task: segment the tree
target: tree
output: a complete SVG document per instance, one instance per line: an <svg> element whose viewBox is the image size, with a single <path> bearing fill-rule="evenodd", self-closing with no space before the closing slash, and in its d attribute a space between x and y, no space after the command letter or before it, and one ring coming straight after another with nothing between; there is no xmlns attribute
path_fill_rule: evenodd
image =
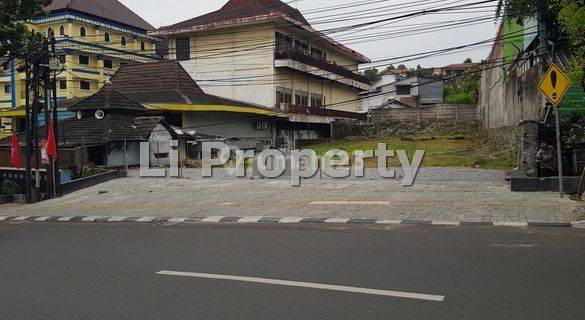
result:
<svg viewBox="0 0 585 320"><path fill-rule="evenodd" d="M576 83L580 83L585 91L585 0L499 0L497 12L497 17L503 17L507 19L515 19L521 22L527 18L540 16L548 25L549 37L557 44L557 48L564 49L570 52L572 57L567 71L572 80Z"/></svg>
<svg viewBox="0 0 585 320"><path fill-rule="evenodd" d="M365 77L367 77L370 81L374 82L380 80L381 78L379 74L379 71L375 68L366 68L363 73Z"/></svg>
<svg viewBox="0 0 585 320"><path fill-rule="evenodd" d="M388 69L386 70L390 70L391 71L396 69L394 65L392 64L386 68Z"/></svg>
<svg viewBox="0 0 585 320"><path fill-rule="evenodd" d="M473 62L472 58L466 58L463 63L472 63Z"/></svg>
<svg viewBox="0 0 585 320"><path fill-rule="evenodd" d="M454 82L445 85L444 96L445 103L454 104L476 104L478 101L480 87L481 69L484 67L475 67L465 73Z"/></svg>
<svg viewBox="0 0 585 320"><path fill-rule="evenodd" d="M46 6L50 4L53 0L14 0L8 1L2 0L0 3L0 57L22 58L27 54L25 48L29 48L31 42L37 41L39 37L32 37L32 33L27 29L26 22L35 16L43 13Z"/></svg>

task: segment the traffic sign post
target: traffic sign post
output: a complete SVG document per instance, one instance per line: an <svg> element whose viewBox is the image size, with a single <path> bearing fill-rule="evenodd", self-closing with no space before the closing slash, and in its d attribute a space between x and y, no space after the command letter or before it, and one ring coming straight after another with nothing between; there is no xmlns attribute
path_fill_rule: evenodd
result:
<svg viewBox="0 0 585 320"><path fill-rule="evenodd" d="M553 63L545 74L539 85L539 89L547 98L554 109L556 132L557 161L558 165L559 187L560 197L564 199L563 169L562 160L560 122L560 113L558 109L559 106L565 96L570 85L570 81L560 68Z"/></svg>

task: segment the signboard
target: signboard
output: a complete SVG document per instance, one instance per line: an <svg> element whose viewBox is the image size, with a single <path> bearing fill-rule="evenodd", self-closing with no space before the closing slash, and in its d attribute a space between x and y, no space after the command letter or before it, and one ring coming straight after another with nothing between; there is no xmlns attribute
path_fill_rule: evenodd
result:
<svg viewBox="0 0 585 320"><path fill-rule="evenodd" d="M542 93L544 93L547 98L552 104L553 106L558 107L567 92L570 85L570 81L560 68L559 68L554 64L552 64L539 84L539 88Z"/></svg>

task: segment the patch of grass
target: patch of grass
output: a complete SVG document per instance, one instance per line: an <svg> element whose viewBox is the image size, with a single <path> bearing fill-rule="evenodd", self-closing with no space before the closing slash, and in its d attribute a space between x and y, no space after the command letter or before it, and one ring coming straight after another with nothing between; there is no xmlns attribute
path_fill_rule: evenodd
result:
<svg viewBox="0 0 585 320"><path fill-rule="evenodd" d="M483 142L479 136L437 136L435 137L415 137L411 139L403 139L399 137L381 137L376 139L356 138L350 140L328 141L306 147L314 150L320 155L331 149L340 149L352 154L356 150L376 150L379 143L386 143L388 150L405 150L411 160L416 150L426 150L425 156L422 163L422 167L471 167L495 169L512 169L513 161L502 150L497 150ZM377 158L366 159L366 167L377 167ZM389 166L399 166L399 161L396 156L388 160Z"/></svg>

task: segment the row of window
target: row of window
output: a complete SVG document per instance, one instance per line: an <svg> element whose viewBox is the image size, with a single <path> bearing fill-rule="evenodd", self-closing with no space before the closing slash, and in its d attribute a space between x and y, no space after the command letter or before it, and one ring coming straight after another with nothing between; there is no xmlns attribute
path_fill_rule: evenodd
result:
<svg viewBox="0 0 585 320"><path fill-rule="evenodd" d="M294 104L298 106L306 107L310 107L321 108L326 104L324 95L313 93L309 93L304 91L296 90L294 96ZM282 104L289 105L293 104L293 90L286 88L278 87L276 91L277 101L277 105L279 106Z"/></svg>
<svg viewBox="0 0 585 320"><path fill-rule="evenodd" d="M293 41L293 38L278 32L275 33L276 45L276 49L280 51L294 50L313 57L319 59L326 59L326 53L320 49L315 47L310 46L302 41L297 39Z"/></svg>
<svg viewBox="0 0 585 320"><path fill-rule="evenodd" d="M89 66L90 64L90 60L89 56L83 55L79 55L79 62L77 62L81 65L85 65ZM108 59L103 59L103 67L107 69L113 69L113 61ZM62 60L63 62L65 61L63 60Z"/></svg>
<svg viewBox="0 0 585 320"><path fill-rule="evenodd" d="M80 37L84 38L87 37L87 33L86 28L82 26L79 31ZM108 43L112 40L111 39L110 33L106 32L105 31L103 38L104 42ZM125 36L122 36L120 42L121 46L126 46L127 44L127 40ZM65 29L63 25L60 26L60 30L59 32L60 36L65 36ZM146 50L146 45L144 41L143 40L140 44L140 48L142 52ZM47 36L51 37L54 33L53 29L48 27Z"/></svg>
<svg viewBox="0 0 585 320"><path fill-rule="evenodd" d="M84 81L82 80L78 83L80 83L80 89L83 90L87 91L91 90L91 83L88 81ZM66 80L59 80L59 89L61 90L65 90L68 88ZM4 87L4 94L11 94L11 85L9 84L5 84Z"/></svg>

